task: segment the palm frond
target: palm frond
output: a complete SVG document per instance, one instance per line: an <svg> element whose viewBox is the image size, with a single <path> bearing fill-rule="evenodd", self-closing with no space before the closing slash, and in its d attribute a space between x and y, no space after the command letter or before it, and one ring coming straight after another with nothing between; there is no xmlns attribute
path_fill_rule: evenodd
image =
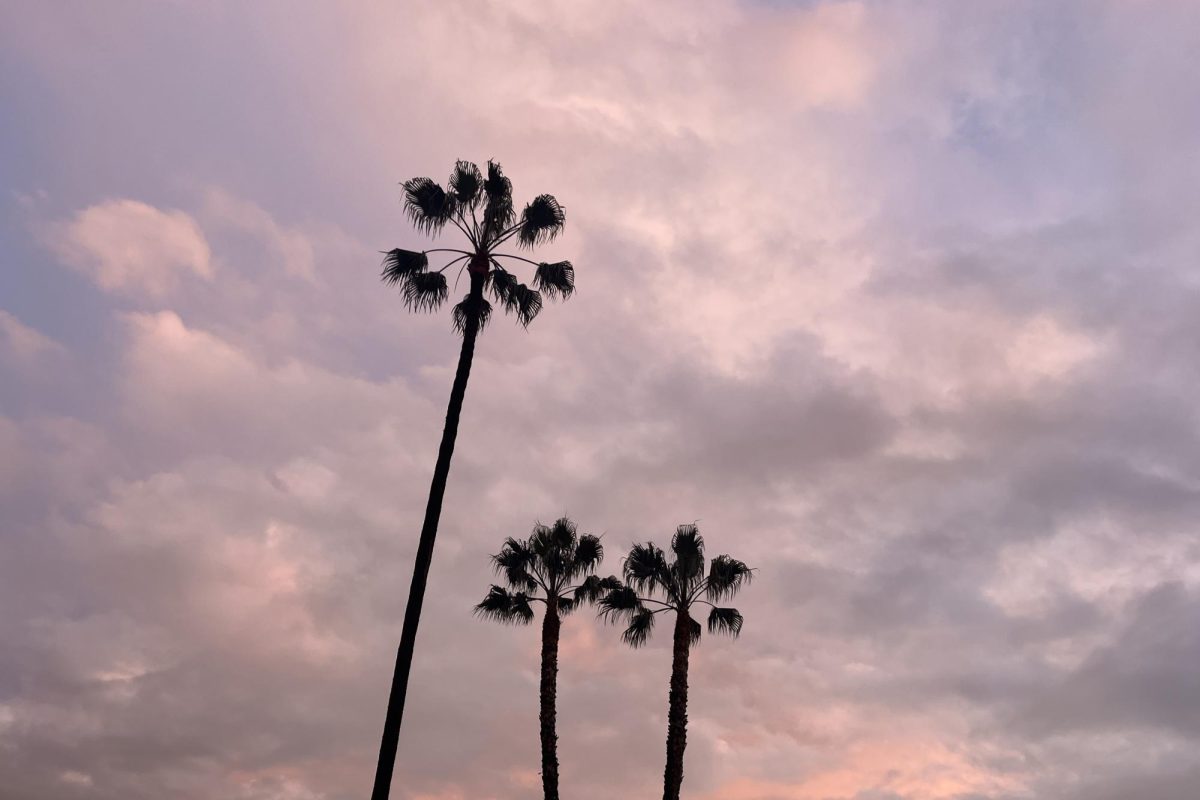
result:
<svg viewBox="0 0 1200 800"><path fill-rule="evenodd" d="M538 589L539 584L535 576L528 570L521 566L512 566L504 569L501 573L505 581L512 589L532 593Z"/></svg>
<svg viewBox="0 0 1200 800"><path fill-rule="evenodd" d="M561 616L565 616L575 611L579 604L579 601L576 597L559 597L558 604L559 612Z"/></svg>
<svg viewBox="0 0 1200 800"><path fill-rule="evenodd" d="M687 619L688 632L688 642L689 646L694 645L700 641L702 634L702 625L696 620L690 617Z"/></svg>
<svg viewBox="0 0 1200 800"><path fill-rule="evenodd" d="M521 562L528 564L532 559L532 553L527 542L522 541L512 537L507 537L501 547L501 553L492 558L498 560L502 558Z"/></svg>
<svg viewBox="0 0 1200 800"><path fill-rule="evenodd" d="M550 526L538 522L534 525L527 543L529 549L537 558L542 559L554 549L554 542Z"/></svg>
<svg viewBox="0 0 1200 800"><path fill-rule="evenodd" d="M575 600L591 603L595 603L609 593L622 587L621 582L614 576L603 578L597 575L589 575L575 591Z"/></svg>
<svg viewBox="0 0 1200 800"><path fill-rule="evenodd" d="M565 583L569 576L568 561L570 541L561 541L560 533L556 532L556 526L548 526L539 522L534 526L528 541L529 548L535 556L541 573L544 577L548 590L558 591L565 587Z"/></svg>
<svg viewBox="0 0 1200 800"><path fill-rule="evenodd" d="M474 607L475 613L481 617L505 624L528 624L534 617L528 596L521 592L511 593L499 586L492 585L484 599Z"/></svg>
<svg viewBox="0 0 1200 800"><path fill-rule="evenodd" d="M401 284L401 296L406 307L414 311L431 311L437 309L448 297L448 288L445 276L438 272L410 272Z"/></svg>
<svg viewBox="0 0 1200 800"><path fill-rule="evenodd" d="M650 594L656 591L671 593L672 578L663 551L650 542L643 544L635 544L626 558L623 567L625 580L640 592Z"/></svg>
<svg viewBox="0 0 1200 800"><path fill-rule="evenodd" d="M738 593L743 586L750 583L753 577L753 570L743 562L723 554L713 558L710 564L706 588L706 595L710 601L717 602L723 599L731 598Z"/></svg>
<svg viewBox="0 0 1200 800"><path fill-rule="evenodd" d="M534 591L538 585L537 581L530 571L530 567L533 562L533 556L525 543L509 537L502 547L500 552L492 557L493 567L498 574L503 576L508 584L514 589L530 592Z"/></svg>
<svg viewBox="0 0 1200 800"><path fill-rule="evenodd" d="M413 274L426 271L428 264L428 256L423 252L410 251L396 248L385 253L382 265L381 279L387 284L392 285L405 282Z"/></svg>
<svg viewBox="0 0 1200 800"><path fill-rule="evenodd" d="M542 309L543 305L541 294L518 281L514 275L493 262L494 265L490 275L490 283L493 294L502 305L507 313L515 314L522 325L526 328Z"/></svg>
<svg viewBox="0 0 1200 800"><path fill-rule="evenodd" d="M514 213L512 202L512 188L511 181L503 175L500 165L489 160L486 178L483 185L486 201L484 213L484 223L493 237L512 224Z"/></svg>
<svg viewBox="0 0 1200 800"><path fill-rule="evenodd" d="M635 613L643 609L640 599L633 588L625 585L619 585L610 589L599 598L598 605L600 609L599 615L607 621L612 622L630 617Z"/></svg>
<svg viewBox="0 0 1200 800"><path fill-rule="evenodd" d="M519 592L513 595L513 608L512 613L515 619L520 624L529 624L534 618L534 613L530 604L530 597L524 593Z"/></svg>
<svg viewBox="0 0 1200 800"><path fill-rule="evenodd" d="M742 616L736 608L730 608L712 607L708 619L707 626L710 633L720 633L729 635L735 638L740 634L743 622Z"/></svg>
<svg viewBox="0 0 1200 800"><path fill-rule="evenodd" d="M495 585L491 585L484 599L474 607L475 613L484 618L507 622L512 608L512 595L502 587Z"/></svg>
<svg viewBox="0 0 1200 800"><path fill-rule="evenodd" d="M565 223L565 210L552 195L544 194L535 198L522 212L518 238L520 245L531 247L551 241L562 231Z"/></svg>
<svg viewBox="0 0 1200 800"><path fill-rule="evenodd" d="M476 332L484 329L490 319L492 307L488 301L482 297L475 299L468 293L459 304L455 305L452 314L452 323L455 330L460 333L465 333L472 318L477 321Z"/></svg>
<svg viewBox="0 0 1200 800"><path fill-rule="evenodd" d="M568 261L548 263L539 263L536 270L533 286L553 300L561 298L565 300L571 296L575 290L574 281L574 270L572 264Z"/></svg>
<svg viewBox="0 0 1200 800"><path fill-rule="evenodd" d="M544 304L540 292L522 285L517 315L518 319L524 327L527 327L541 311Z"/></svg>
<svg viewBox="0 0 1200 800"><path fill-rule="evenodd" d="M469 209L476 206L482 194L483 178L478 166L468 161L458 159L448 181L449 188L460 205Z"/></svg>
<svg viewBox="0 0 1200 800"><path fill-rule="evenodd" d="M566 588L569 576L567 553L561 550L553 549L543 558L541 562L549 584L556 591L560 591Z"/></svg>
<svg viewBox="0 0 1200 800"><path fill-rule="evenodd" d="M676 571L680 579L681 586L690 586L702 576L704 564L704 542L695 524L679 525L672 539L671 548L676 557L675 561Z"/></svg>
<svg viewBox="0 0 1200 800"><path fill-rule="evenodd" d="M648 609L641 609L632 615L628 625L621 637L622 641L631 647L636 649L646 643L653 629L656 615Z"/></svg>
<svg viewBox="0 0 1200 800"><path fill-rule="evenodd" d="M575 547L577 540L577 525L567 517L560 517L550 527L550 537L554 547L562 551L568 551Z"/></svg>
<svg viewBox="0 0 1200 800"><path fill-rule="evenodd" d="M513 301L510 311L514 313L523 327L527 327L540 312L543 306L541 294L537 291L529 288L524 284L518 284L511 294Z"/></svg>
<svg viewBox="0 0 1200 800"><path fill-rule="evenodd" d="M574 553L573 564L573 574L578 575L586 574L594 570L603 558L603 547L598 537L588 534L584 534L578 538Z"/></svg>
<svg viewBox="0 0 1200 800"><path fill-rule="evenodd" d="M494 297L508 310L512 310L512 306L515 302L512 297L515 290L520 284L516 276L499 266L495 264L489 275L489 284Z"/></svg>
<svg viewBox="0 0 1200 800"><path fill-rule="evenodd" d="M434 233L439 231L451 217L455 208L454 196L445 192L437 183L426 177L409 179L403 183L404 191L404 207L407 214L417 229L426 233Z"/></svg>

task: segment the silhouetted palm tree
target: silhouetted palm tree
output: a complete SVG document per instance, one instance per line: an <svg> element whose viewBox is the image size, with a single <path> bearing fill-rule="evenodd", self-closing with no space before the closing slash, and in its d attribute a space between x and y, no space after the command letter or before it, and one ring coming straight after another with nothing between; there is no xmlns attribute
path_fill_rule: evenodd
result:
<svg viewBox="0 0 1200 800"><path fill-rule="evenodd" d="M389 794L415 641L447 479L477 335L488 322L492 309L485 292L527 327L543 306L543 296L566 299L574 292L574 271L570 262L540 263L512 254L499 253L496 248L511 239L527 249L554 239L564 227L564 210L550 194L539 195L518 215L514 212L511 183L496 163L488 162L486 179L474 163L457 161L446 190L427 177L404 182L404 208L418 231L437 235L448 223L458 229L467 240L468 249L437 248L418 252L395 248L384 255L382 279L399 288L406 307L414 311L431 311L440 307L448 297L446 270L460 263L471 279L468 293L453 308L452 323L463 339L425 513L394 671L372 798L386 800ZM526 262L535 266L531 289L500 264L498 258ZM435 271L429 268L429 253L455 254L448 263Z"/></svg>
<svg viewBox="0 0 1200 800"><path fill-rule="evenodd" d="M646 642L654 626L656 614L675 612L672 667L670 686L666 768L664 772L664 800L678 800L683 776L683 760L686 738L689 648L701 638L701 624L690 616L692 607L698 604L710 606L707 623L708 630L738 636L742 626L742 615L734 608L717 607L715 603L734 596L752 577L752 570L742 562L723 554L713 558L705 575L704 543L695 525L683 525L678 527L670 545L676 559L670 563L661 549L651 543L635 545L624 562L623 571L627 585L609 591L599 601L605 618L627 620L628 626L621 636L624 642L636 649Z"/></svg>
<svg viewBox="0 0 1200 800"><path fill-rule="evenodd" d="M476 612L486 618L509 624L529 624L534 618L531 602L545 604L541 645L540 730L544 800L559 800L556 719L556 695L558 652L561 618L576 609L581 602L593 602L604 593L621 586L615 577L601 579L593 573L603 557L603 548L598 538L587 534L578 535L575 523L562 517L551 526L536 524L528 541L507 538L498 554L493 557L493 566L508 587L492 585L483 601L475 607Z"/></svg>

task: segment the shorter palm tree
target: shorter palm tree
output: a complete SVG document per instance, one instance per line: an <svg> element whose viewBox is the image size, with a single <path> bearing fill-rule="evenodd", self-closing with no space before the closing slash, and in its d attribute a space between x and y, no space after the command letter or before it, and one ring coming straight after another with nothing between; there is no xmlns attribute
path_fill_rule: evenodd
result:
<svg viewBox="0 0 1200 800"><path fill-rule="evenodd" d="M602 615L611 621L620 620L628 623L621 640L635 649L646 643L652 631L658 614L671 612L675 614L672 667L670 686L666 768L664 772L664 800L678 800L683 776L683 758L686 740L689 649L701 639L702 627L691 615L692 607L698 605L709 605L707 626L710 633L724 633L736 637L742 628L743 618L736 608L717 607L716 602L732 597L752 579L753 570L744 563L723 554L713 558L705 574L704 542L695 525L680 525L670 543L675 559L669 563L663 551L652 543L634 545L624 563L623 570L626 584L606 592L599 602Z"/></svg>
<svg viewBox="0 0 1200 800"><path fill-rule="evenodd" d="M559 800L556 719L556 703L559 638L562 618L577 608L581 602L593 602L621 585L616 577L600 578L593 573L603 558L603 548L598 538L588 534L578 535L576 524L564 517L549 526L537 523L528 540L506 539L499 553L492 557L494 569L507 586L492 585L484 599L474 608L478 615L506 624L529 624L535 617L531 603L545 604L542 631L540 698L540 731L544 800Z"/></svg>

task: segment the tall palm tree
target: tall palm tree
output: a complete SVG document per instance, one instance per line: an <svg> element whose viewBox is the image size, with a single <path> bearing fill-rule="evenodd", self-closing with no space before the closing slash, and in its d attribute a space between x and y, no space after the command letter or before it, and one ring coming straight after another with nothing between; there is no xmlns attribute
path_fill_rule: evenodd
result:
<svg viewBox="0 0 1200 800"><path fill-rule="evenodd" d="M575 524L564 516L550 526L536 524L528 540L506 539L499 553L492 557L494 569L507 586L492 585L484 599L474 608L480 616L507 624L528 624L535 618L531 603L545 604L541 638L540 731L543 788L545 800L559 800L556 719L558 651L561 619L584 602L595 602L603 593L621 586L615 577L601 579L593 573L603 557L603 548L598 538L587 534L579 535Z"/></svg>
<svg viewBox="0 0 1200 800"><path fill-rule="evenodd" d="M574 292L574 270L569 261L547 263L497 251L508 240L528 249L553 240L564 229L565 211L551 194L539 195L517 215L513 205L511 183L498 164L488 161L486 178L472 162L457 161L445 189L429 178L414 178L403 183L405 211L418 231L435 236L450 224L466 238L466 249L442 248L414 251L397 248L384 253L382 280L398 288L405 304L411 311L432 311L441 307L449 295L446 271L457 264L469 274L469 291L452 310L453 328L462 335L462 344L420 536L392 682L371 800L386 800L389 794L415 641L458 425L478 333L486 326L492 311L487 293L526 327L543 307L543 295L552 299L569 297ZM526 262L534 267L531 287L521 282L499 260ZM430 253L449 254L450 261L438 269L429 269Z"/></svg>
<svg viewBox="0 0 1200 800"><path fill-rule="evenodd" d="M663 551L652 543L634 545L624 562L623 569L626 585L608 591L600 600L601 613L610 620L619 619L628 623L621 640L635 649L646 643L652 631L658 614L674 612L673 654L670 684L666 767L664 773L664 800L678 800L683 776L683 760L686 738L689 649L701 639L702 625L692 617L692 607L699 605L709 606L707 626L710 633L724 633L736 637L742 628L743 617L736 608L718 607L716 603L732 597L752 579L753 570L744 563L723 554L713 558L705 574L704 542L695 525L680 525L670 544L675 559L669 563Z"/></svg>

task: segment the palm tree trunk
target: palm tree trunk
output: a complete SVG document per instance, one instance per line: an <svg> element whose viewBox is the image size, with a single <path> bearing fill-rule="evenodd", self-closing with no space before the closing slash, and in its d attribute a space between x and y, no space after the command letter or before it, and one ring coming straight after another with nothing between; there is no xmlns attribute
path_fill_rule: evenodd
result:
<svg viewBox="0 0 1200 800"><path fill-rule="evenodd" d="M547 609L543 620L542 637L540 699L540 729L542 760L542 780L545 800L559 800L556 719L556 688L558 664L558 649L561 623L556 600L552 598L547 600Z"/></svg>
<svg viewBox="0 0 1200 800"><path fill-rule="evenodd" d="M433 476L420 536L391 687L371 800L388 800L397 751L408 681L427 580L430 567L451 460L454 449L462 406L473 359L475 344L479 328L478 313L468 320L465 327L459 359L448 406L445 425ZM482 298L484 277L473 273L471 277L470 296L477 301Z"/></svg>
<svg viewBox="0 0 1200 800"><path fill-rule="evenodd" d="M675 630L674 629L672 671L670 683L667 752L667 759L664 775L664 800L679 800L683 773L683 757L686 744L688 673L690 637L689 626L690 618L686 611L677 611Z"/></svg>

